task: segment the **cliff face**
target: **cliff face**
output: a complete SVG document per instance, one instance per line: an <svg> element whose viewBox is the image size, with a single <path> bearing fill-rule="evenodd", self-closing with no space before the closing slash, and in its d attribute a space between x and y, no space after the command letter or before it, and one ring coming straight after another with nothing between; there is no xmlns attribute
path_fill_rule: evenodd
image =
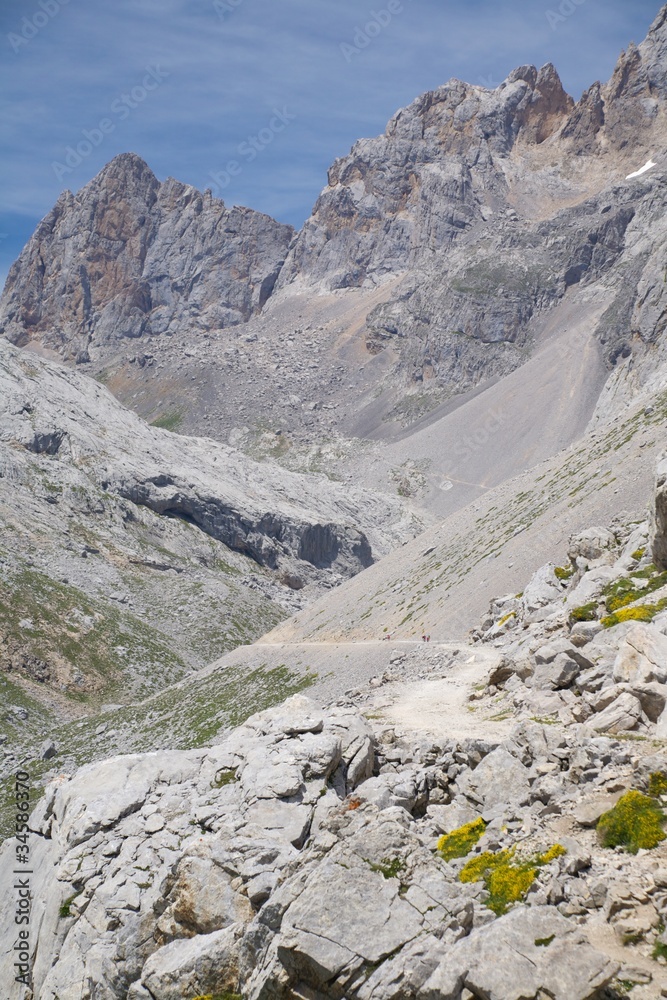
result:
<svg viewBox="0 0 667 1000"><path fill-rule="evenodd" d="M298 237L279 278L281 287L296 280L319 282L330 288L354 286L406 270L452 244L457 237L508 204L524 216L538 216L595 192L621 173L627 154L639 159L643 150L655 153L655 141L664 133L667 86L667 6L657 16L644 43L624 51L607 86L595 83L577 104L565 92L554 65L518 67L494 92L456 80L420 97L392 118L383 137L356 142L349 155L335 162L312 215Z"/></svg>
<svg viewBox="0 0 667 1000"><path fill-rule="evenodd" d="M280 286L297 279L322 282L328 287L349 287L405 270L428 254L449 247L459 235L507 203L508 187L498 160L510 154L521 135L531 142L541 142L554 133L573 106L553 66L549 64L538 73L533 67L520 67L499 90L489 91L454 80L435 91L426 93L392 118L383 137L357 142L348 156L335 162L329 173L328 184L296 242L280 277Z"/></svg>
<svg viewBox="0 0 667 1000"><path fill-rule="evenodd" d="M10 271L0 310L0 327L5 337L20 347L34 340L72 360L87 360L89 343L108 344L121 339L172 333L177 329L214 330L244 322L261 308L271 292L292 237L292 228L245 208L226 209L224 203L170 178L161 185L145 163L132 153L119 156L76 195L66 191L43 221Z"/></svg>

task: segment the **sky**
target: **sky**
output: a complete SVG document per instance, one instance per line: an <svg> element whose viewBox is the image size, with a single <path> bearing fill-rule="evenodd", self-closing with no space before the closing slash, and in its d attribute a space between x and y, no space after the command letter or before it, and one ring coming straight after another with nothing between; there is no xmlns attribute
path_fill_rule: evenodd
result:
<svg viewBox="0 0 667 1000"><path fill-rule="evenodd" d="M620 53L630 41L641 42L660 7L659 0L367 0L2 0L0 7L0 106L3 124L0 136L0 283L37 224L65 189L78 190L118 153L132 151L142 156L160 179L171 176L202 189L209 188L229 204L244 204L300 228L325 184L328 167L360 138L381 134L393 112L452 77L495 88L517 65L555 63L567 90L576 98L595 80L608 80Z"/></svg>

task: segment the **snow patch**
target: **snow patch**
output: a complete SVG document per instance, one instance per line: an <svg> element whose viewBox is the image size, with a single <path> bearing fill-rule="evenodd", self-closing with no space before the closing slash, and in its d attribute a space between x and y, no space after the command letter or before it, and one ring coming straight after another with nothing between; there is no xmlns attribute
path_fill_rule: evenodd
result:
<svg viewBox="0 0 667 1000"><path fill-rule="evenodd" d="M626 177L626 181L627 180L633 179L641 176L646 173L657 165L651 158L644 166L637 171L630 174Z"/></svg>

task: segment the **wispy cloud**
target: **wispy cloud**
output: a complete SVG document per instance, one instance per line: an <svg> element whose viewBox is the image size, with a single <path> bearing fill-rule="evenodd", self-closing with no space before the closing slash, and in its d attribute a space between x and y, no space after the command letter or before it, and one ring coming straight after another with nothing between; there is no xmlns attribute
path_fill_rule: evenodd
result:
<svg viewBox="0 0 667 1000"><path fill-rule="evenodd" d="M38 0L5 0L0 9L0 43L6 50L0 65L1 106L4 114L3 183L0 187L0 227L11 236L0 245L0 271L14 252L26 219L38 220L49 209L65 186L80 188L117 153L132 150L144 157L160 178L171 175L202 188L212 186L211 175L238 158L239 143L266 128L276 108L288 108L295 120L221 191L226 201L247 204L300 226L325 182L331 160L346 153L357 138L379 134L395 110L452 77L497 83L517 64L555 62L568 89L577 97L596 78L608 79L620 50L632 39L640 41L658 9L658 0L587 0L554 31L545 15L555 0L470 0L464 5L448 0L401 0L402 13L386 22L374 40L349 63L341 56L341 46L388 4L353 0L226 0L219 11L211 0L53 0L59 7L25 45L14 51L8 37L41 10ZM51 165L109 114L111 103L155 64L163 66L169 77L67 175L56 176Z"/></svg>

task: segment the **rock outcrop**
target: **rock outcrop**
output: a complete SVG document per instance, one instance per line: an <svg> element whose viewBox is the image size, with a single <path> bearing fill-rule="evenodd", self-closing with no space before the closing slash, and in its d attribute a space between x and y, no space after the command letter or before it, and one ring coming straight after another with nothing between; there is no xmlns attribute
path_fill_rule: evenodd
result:
<svg viewBox="0 0 667 1000"><path fill-rule="evenodd" d="M192 333L216 330L244 322L262 307L271 293L293 235L293 229L257 212L238 207L227 209L223 202L170 178L161 184L144 162L134 154L119 155L76 195L66 190L38 228L8 275L0 311L0 333L20 347L34 341L70 360L86 361L90 345L112 347L124 338L149 337L189 329Z"/></svg>
<svg viewBox="0 0 667 1000"><path fill-rule="evenodd" d="M498 696L521 717L528 710L539 716L556 717L564 724L600 733L652 733L662 739L667 732L667 576L664 570L664 458L659 462L652 522L629 526L618 522L614 532L602 527L589 529L572 538L569 548L570 565L559 567L550 564L537 571L520 597L500 598L493 602L488 616L474 636L477 641L492 642L505 654L504 669L489 678L489 693Z"/></svg>
<svg viewBox="0 0 667 1000"><path fill-rule="evenodd" d="M52 459L54 469L84 468L102 490L167 517L182 518L233 550L249 556L262 566L307 579L319 571L344 577L355 574L371 564L373 557L365 525L382 550L395 529L388 526L403 505L368 491L345 488L326 479L299 475L269 464L259 465L228 447L200 439L187 439L147 425L120 405L103 387L75 372L23 354L6 343L0 346L0 441ZM357 500L369 505L366 525L354 513ZM382 543L382 524L390 530Z"/></svg>
<svg viewBox="0 0 667 1000"><path fill-rule="evenodd" d="M549 818L572 809L580 797L570 773L583 753L604 754L609 774L634 776L626 750L610 741L578 742L534 725L518 730L496 750L482 741L413 747L411 764L385 764L376 778L376 738L367 722L351 706L323 711L299 695L251 718L213 749L115 758L53 783L31 817L34 881L33 924L40 932L31 945L34 995L44 1000L83 1000L94 997L171 1000L208 995L242 995L250 1000L304 996L327 998L458 1000L470 995L502 1000L551 996L558 1000L595 1000L617 972L618 964L591 946L586 935L587 919L595 920L614 890L624 892L625 904L604 911L616 923L640 891L635 871L613 872L612 859L570 839L548 852ZM513 858L515 850L543 852L515 907L495 915L480 881L459 877L466 862L503 849ZM478 846L446 860L436 849L441 832L450 830L441 804L445 788L452 818L472 809L483 815ZM501 802L488 784L469 782L485 766L491 771L507 763L526 772L525 794ZM14 956L10 920L2 923L0 967L8 985ZM664 905L664 877L656 878L647 896L655 913ZM15 861L12 842L0 852L0 872L8 878ZM13 902L4 895L0 908L6 916ZM598 887L605 871L609 879L603 893Z"/></svg>
<svg viewBox="0 0 667 1000"><path fill-rule="evenodd" d="M656 564L663 569L667 569L667 459L663 459L658 465L656 473L656 494L651 527L651 541L653 558Z"/></svg>

